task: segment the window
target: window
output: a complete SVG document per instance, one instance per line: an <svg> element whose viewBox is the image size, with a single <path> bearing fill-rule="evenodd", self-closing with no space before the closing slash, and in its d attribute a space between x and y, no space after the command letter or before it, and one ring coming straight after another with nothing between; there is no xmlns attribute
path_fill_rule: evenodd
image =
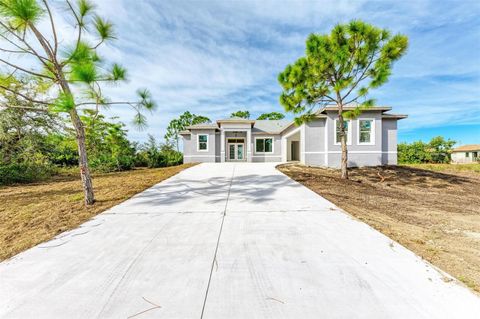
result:
<svg viewBox="0 0 480 319"><path fill-rule="evenodd" d="M244 143L244 139L242 138L228 138L228 141L226 142L231 143Z"/></svg>
<svg viewBox="0 0 480 319"><path fill-rule="evenodd" d="M202 135L198 135L198 139L197 148L198 151L208 151L208 135L204 134L200 134Z"/></svg>
<svg viewBox="0 0 480 319"><path fill-rule="evenodd" d="M256 138L255 141L255 152L258 153L272 153L273 151L273 139L271 138Z"/></svg>
<svg viewBox="0 0 480 319"><path fill-rule="evenodd" d="M358 122L358 144L370 144L370 145L374 144L374 139L375 135L374 130L374 126L375 124L374 119L359 119Z"/></svg>
<svg viewBox="0 0 480 319"><path fill-rule="evenodd" d="M345 120L343 123L344 125L346 137L346 143L350 145L351 135L350 126L351 128L351 121L349 120ZM341 144L340 125L340 123L337 118L335 121L335 127L336 131L335 138L335 144L339 145L340 144Z"/></svg>
<svg viewBox="0 0 480 319"><path fill-rule="evenodd" d="M466 156L468 159L469 155L469 152L466 152L465 154L465 158Z"/></svg>

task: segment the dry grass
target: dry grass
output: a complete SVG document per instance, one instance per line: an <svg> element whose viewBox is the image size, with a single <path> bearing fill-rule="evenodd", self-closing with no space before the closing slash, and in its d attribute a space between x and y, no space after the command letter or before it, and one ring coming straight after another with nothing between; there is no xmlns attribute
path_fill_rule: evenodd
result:
<svg viewBox="0 0 480 319"><path fill-rule="evenodd" d="M350 180L341 180L337 170L305 167L298 165L283 165L278 168L283 172L326 198L356 217L404 245L435 265L453 275L475 291L480 292L480 174L470 171L450 174L404 166L390 167L359 168L350 170Z"/></svg>
<svg viewBox="0 0 480 319"><path fill-rule="evenodd" d="M48 181L34 184L0 187L0 260L8 258L20 252L37 244L50 239L60 233L78 226L92 217L155 184L176 174L184 169L192 166L190 163L178 166L154 169L138 169L124 172L94 175L93 180L97 202L91 207L86 208L83 203L83 194L80 180L77 174L66 172Z"/></svg>
<svg viewBox="0 0 480 319"><path fill-rule="evenodd" d="M480 173L480 163L473 163L469 164L409 164L405 166L423 169L442 172L451 173L461 173L459 172L468 173Z"/></svg>

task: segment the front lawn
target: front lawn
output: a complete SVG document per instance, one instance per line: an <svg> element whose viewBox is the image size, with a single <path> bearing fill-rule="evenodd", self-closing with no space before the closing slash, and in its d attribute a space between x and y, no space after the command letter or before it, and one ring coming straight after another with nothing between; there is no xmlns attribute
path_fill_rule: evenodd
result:
<svg viewBox="0 0 480 319"><path fill-rule="evenodd" d="M440 166L430 166L434 171L405 166L358 168L350 170L350 180L342 180L338 171L333 169L315 168L286 164L278 167L282 172L326 198L352 215L375 228L413 251L435 265L453 275L475 291L480 292L480 175L472 170L456 172L451 168L464 168L460 165ZM449 173L437 172L448 168Z"/></svg>
<svg viewBox="0 0 480 319"><path fill-rule="evenodd" d="M91 207L85 208L83 201L83 192L79 176L75 169L75 174L70 170L54 177L50 180L42 183L0 187L0 260L10 257L37 244L50 239L60 233L78 226L92 217L121 202L157 183L170 177L187 168L193 164L185 164L179 166L151 169L137 169L123 172L102 174L94 174L93 181L97 202Z"/></svg>

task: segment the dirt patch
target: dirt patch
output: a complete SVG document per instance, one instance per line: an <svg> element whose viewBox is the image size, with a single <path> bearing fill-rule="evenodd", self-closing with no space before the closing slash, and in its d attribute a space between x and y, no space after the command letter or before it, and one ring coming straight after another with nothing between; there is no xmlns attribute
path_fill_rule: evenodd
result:
<svg viewBox="0 0 480 319"><path fill-rule="evenodd" d="M480 174L472 172L445 173L403 166L359 168L350 169L350 180L342 180L337 170L285 164L278 167L282 172L326 198L352 215L404 245L433 264L453 275L475 291L480 292Z"/></svg>
<svg viewBox="0 0 480 319"><path fill-rule="evenodd" d="M50 239L62 232L76 227L96 215L153 185L178 173L186 168L193 166L191 163L178 166L154 169L138 169L124 172L94 175L93 180L94 188L97 201L93 206L86 208L83 203L83 192L79 176L69 171L59 176L55 176L52 180L42 183L4 187L0 187L0 260L5 259L37 244Z"/></svg>

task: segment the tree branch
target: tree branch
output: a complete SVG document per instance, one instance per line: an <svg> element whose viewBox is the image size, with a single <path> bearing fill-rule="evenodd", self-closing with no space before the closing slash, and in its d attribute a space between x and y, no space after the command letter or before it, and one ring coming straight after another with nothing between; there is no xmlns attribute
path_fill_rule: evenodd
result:
<svg viewBox="0 0 480 319"><path fill-rule="evenodd" d="M28 53L33 54L33 52L29 51L28 50L24 48L12 41L7 37L4 34L0 33L0 37L4 39L4 40L8 42L15 47L20 50L20 52L24 53Z"/></svg>
<svg viewBox="0 0 480 319"><path fill-rule="evenodd" d="M79 29L77 39L77 48L81 40L81 37L82 23L83 25L82 21L77 14L75 10L71 4L68 0L66 1L75 18L77 22L77 24Z"/></svg>
<svg viewBox="0 0 480 319"><path fill-rule="evenodd" d="M8 53L12 53L21 54L28 53L28 52L17 50L12 50L1 48L0 47L0 51L2 51Z"/></svg>
<svg viewBox="0 0 480 319"><path fill-rule="evenodd" d="M13 29L6 25L1 21L0 22L0 26L1 26L8 32L21 42L25 44L30 51L26 50L7 38L3 35L1 35L4 39L8 40L7 41L21 50L24 50L32 54L37 57L40 61L47 69L51 70L50 67L45 61L48 61L48 59L44 57L37 53L37 51L23 38L18 35Z"/></svg>
<svg viewBox="0 0 480 319"><path fill-rule="evenodd" d="M53 35L54 39L54 47L53 51L55 57L56 56L58 48L58 42L57 35L53 18L50 8L48 4L47 0L43 0L43 2L47 10L49 17L51 25Z"/></svg>
<svg viewBox="0 0 480 319"><path fill-rule="evenodd" d="M98 104L101 105L129 105L135 108L139 103L137 102L126 101L122 102L103 102L105 103L89 102L78 103L75 105L79 106L94 105Z"/></svg>
<svg viewBox="0 0 480 319"><path fill-rule="evenodd" d="M79 44L81 40L82 25L82 21L78 16L75 10L71 4L70 1L67 0L66 2L72 12L72 13L75 18L76 19L78 28L79 28L77 38L76 47L74 48L78 48ZM72 57L69 57L69 58L61 63L60 62L60 67L63 67L69 63L72 59Z"/></svg>
<svg viewBox="0 0 480 319"><path fill-rule="evenodd" d="M365 74L370 67L374 61L374 58L376 54L376 52L374 51L371 56L370 60L366 67L364 69L358 80L354 83L348 92L342 98L342 100L345 100L349 95L357 86L360 82L366 78Z"/></svg>
<svg viewBox="0 0 480 319"><path fill-rule="evenodd" d="M33 107L24 106L14 105L0 104L0 107L7 108L16 109L20 109L30 111L48 112L48 109L37 108Z"/></svg>
<svg viewBox="0 0 480 319"><path fill-rule="evenodd" d="M36 100L26 95L8 87L0 84L0 88L1 88L14 94L19 96L32 103L40 104L45 105L50 105L50 103L43 101Z"/></svg>
<svg viewBox="0 0 480 319"><path fill-rule="evenodd" d="M49 79L55 81L55 79L49 76L31 71L18 66L11 63L5 60L0 58L0 61L18 70L32 75Z"/></svg>

